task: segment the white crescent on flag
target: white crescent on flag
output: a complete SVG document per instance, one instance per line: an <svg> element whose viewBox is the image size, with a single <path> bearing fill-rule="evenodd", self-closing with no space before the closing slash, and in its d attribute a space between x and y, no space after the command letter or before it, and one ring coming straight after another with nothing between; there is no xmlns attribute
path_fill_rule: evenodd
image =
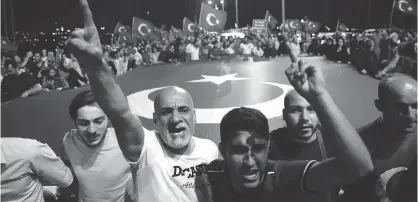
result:
<svg viewBox="0 0 418 202"><path fill-rule="evenodd" d="M271 17L273 16L269 15L268 18L268 22L271 23Z"/></svg>
<svg viewBox="0 0 418 202"><path fill-rule="evenodd" d="M126 30L124 26L120 26L122 27L119 27L118 31L121 33L126 32Z"/></svg>
<svg viewBox="0 0 418 202"><path fill-rule="evenodd" d="M398 6L399 10L403 11L401 12L406 12L414 10L412 8L406 0L401 0L398 2ZM404 9L407 8L407 10Z"/></svg>
<svg viewBox="0 0 418 202"><path fill-rule="evenodd" d="M309 28L315 28L315 24L313 22L309 22L308 25Z"/></svg>
<svg viewBox="0 0 418 202"><path fill-rule="evenodd" d="M266 85L273 87L282 89L283 93L279 96L271 100L264 102L245 106L247 107L254 108L259 110L264 113L267 118L269 119L281 116L282 114L282 110L284 107L284 98L287 93L294 88L290 85L273 82L260 82L261 84ZM127 97L130 107L135 114L142 117L149 119L153 119L154 107L154 101L149 99L149 95L154 92L168 87L169 86L160 87L143 90L129 95ZM222 120L223 116L235 107L227 107L225 108L195 108L196 114L196 123L211 124L215 124ZM236 74L228 74L230 75L218 76L208 76L202 75L203 79L188 81L189 82L210 82L219 85L226 81L241 80L246 80L251 78L246 78L236 77L235 78Z"/></svg>
<svg viewBox="0 0 418 202"><path fill-rule="evenodd" d="M212 13L209 13L206 18L207 23L211 26L214 26L216 24L211 21L211 17L215 18L216 20L216 16Z"/></svg>
<svg viewBox="0 0 418 202"><path fill-rule="evenodd" d="M293 28L297 28L297 22L295 26L295 22L293 20L290 24L290 27Z"/></svg>
<svg viewBox="0 0 418 202"><path fill-rule="evenodd" d="M138 27L138 31L140 34L145 36L146 35L148 34L146 32L145 34L142 30L142 27L146 27L149 28L147 24L140 24Z"/></svg>
<svg viewBox="0 0 418 202"><path fill-rule="evenodd" d="M189 31L192 32L194 32L194 29L195 25L194 24L190 24L187 26ZM193 27L193 28L192 29L192 27Z"/></svg>

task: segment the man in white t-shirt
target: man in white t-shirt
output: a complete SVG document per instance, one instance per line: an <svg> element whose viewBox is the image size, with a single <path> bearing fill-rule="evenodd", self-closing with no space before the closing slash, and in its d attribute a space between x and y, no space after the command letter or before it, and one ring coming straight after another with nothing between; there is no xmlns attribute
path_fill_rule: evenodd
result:
<svg viewBox="0 0 418 202"><path fill-rule="evenodd" d="M84 29L76 30L68 43L69 48L79 60L82 68L86 71L90 79L92 90L99 105L106 113L114 126L119 145L126 159L131 162L133 178L133 197L135 201L151 201L156 202L163 201L180 202L209 200L210 195L207 178L202 174L208 170L200 164L207 164L218 157L218 148L212 141L193 137L196 119L192 97L188 92L177 87L169 87L164 90L155 98L153 120L156 125L157 130L152 132L144 129L138 116L132 112L123 92L113 77L111 71L104 60L99 38L87 0L79 0L84 18Z"/></svg>
<svg viewBox="0 0 418 202"><path fill-rule="evenodd" d="M78 94L72 101L69 108L69 113L77 128L72 130L64 136L63 143L65 154L64 160L70 162L70 165L79 183L74 183L70 189L60 189L59 194L64 198L74 193L78 196L78 201L87 202L125 202L125 191L126 185L131 176L130 165L125 159L119 147L114 128L108 128L108 118L103 111L98 105L91 91L85 91Z"/></svg>
<svg viewBox="0 0 418 202"><path fill-rule="evenodd" d="M198 39L193 43L189 43L186 47L186 52L188 55L191 61L194 61L199 60L200 46L201 41Z"/></svg>
<svg viewBox="0 0 418 202"><path fill-rule="evenodd" d="M249 42L249 38L250 37L246 36L243 41L240 45L240 49L241 49L243 55L250 56L252 53L252 49L253 51L254 46L253 44Z"/></svg>

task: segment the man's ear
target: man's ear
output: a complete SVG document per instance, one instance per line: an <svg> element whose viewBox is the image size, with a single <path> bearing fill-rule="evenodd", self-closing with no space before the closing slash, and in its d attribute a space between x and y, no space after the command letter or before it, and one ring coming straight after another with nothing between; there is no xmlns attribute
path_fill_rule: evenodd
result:
<svg viewBox="0 0 418 202"><path fill-rule="evenodd" d="M382 111L382 104L381 100L377 99L375 99L374 104L375 102L375 106L381 113Z"/></svg>

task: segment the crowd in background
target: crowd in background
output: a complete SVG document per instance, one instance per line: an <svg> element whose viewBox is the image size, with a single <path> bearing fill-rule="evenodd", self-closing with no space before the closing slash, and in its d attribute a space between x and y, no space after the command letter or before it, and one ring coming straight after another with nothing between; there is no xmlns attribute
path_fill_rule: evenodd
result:
<svg viewBox="0 0 418 202"><path fill-rule="evenodd" d="M284 32L263 35L255 34L248 34L242 38L218 34L200 33L194 36L178 36L174 38L161 38L161 40L141 40L134 44L123 42L114 42L110 45L103 45L105 59L116 76L120 76L133 69L147 67L161 63L182 63L190 61L209 61L237 55L252 59L259 58L273 58L287 53L285 43L289 42L296 53L308 55L324 55L328 60L340 63L349 63L356 67L361 73L366 74L378 79L391 72L400 72L408 74L416 78L416 65L417 47L416 31L397 31L379 30L373 33L361 33L347 34L339 32L328 36L321 36L304 32L295 34ZM2 56L1 70L2 74L2 103L16 98L36 95L43 91L65 90L79 87L89 82L87 76L82 72L76 59L64 49L57 48L56 50L42 50L36 53L30 50L22 57L18 55Z"/></svg>

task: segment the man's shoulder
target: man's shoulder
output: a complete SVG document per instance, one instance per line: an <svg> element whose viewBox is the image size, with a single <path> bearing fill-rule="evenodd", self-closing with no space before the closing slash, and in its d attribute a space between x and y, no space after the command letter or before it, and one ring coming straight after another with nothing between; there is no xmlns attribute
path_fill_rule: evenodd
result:
<svg viewBox="0 0 418 202"><path fill-rule="evenodd" d="M380 128L381 128L382 118L378 118L372 122L357 129L357 131L362 138L365 139L372 137L377 133L378 133Z"/></svg>
<svg viewBox="0 0 418 202"><path fill-rule="evenodd" d="M196 146L195 144L195 148L198 148L200 151L196 153L202 153L206 155L212 159L209 160L213 160L213 159L218 157L219 153L219 151L217 145L212 141L208 139L205 139L196 137L191 137L194 139Z"/></svg>

